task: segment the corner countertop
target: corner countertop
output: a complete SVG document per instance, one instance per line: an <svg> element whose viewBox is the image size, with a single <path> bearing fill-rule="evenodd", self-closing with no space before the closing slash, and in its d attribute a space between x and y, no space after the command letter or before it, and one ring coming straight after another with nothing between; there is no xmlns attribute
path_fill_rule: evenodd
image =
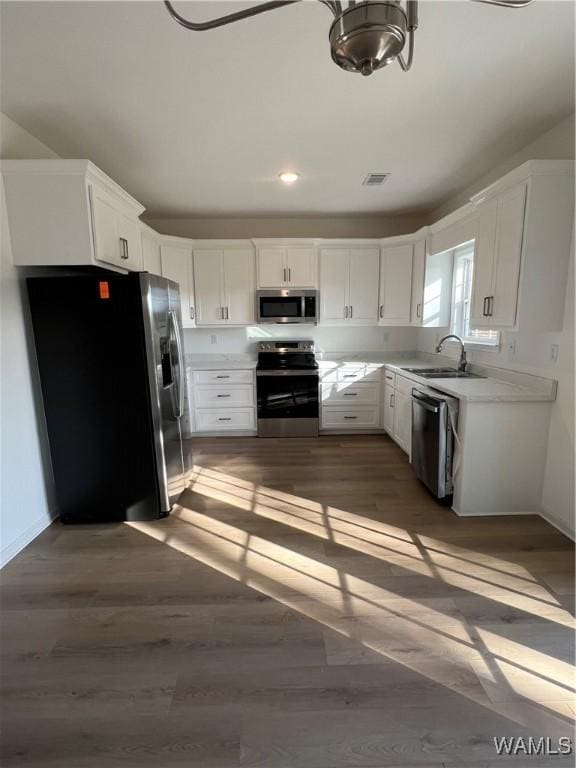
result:
<svg viewBox="0 0 576 768"><path fill-rule="evenodd" d="M510 370L473 364L469 366L470 371L484 377L467 379L444 379L424 378L414 373L407 372L404 368L457 367L454 360L431 361L415 357L404 356L400 357L392 353L388 356L372 354L360 355L337 355L327 354L319 361L321 370L325 372L330 369L344 365L365 365L371 368L384 367L420 385L437 390L443 393L467 402L553 402L556 398L557 381Z"/></svg>
<svg viewBox="0 0 576 768"><path fill-rule="evenodd" d="M199 370L254 370L258 361L252 355L219 354L208 354L204 355L190 354L186 354L185 359L187 369L192 371Z"/></svg>

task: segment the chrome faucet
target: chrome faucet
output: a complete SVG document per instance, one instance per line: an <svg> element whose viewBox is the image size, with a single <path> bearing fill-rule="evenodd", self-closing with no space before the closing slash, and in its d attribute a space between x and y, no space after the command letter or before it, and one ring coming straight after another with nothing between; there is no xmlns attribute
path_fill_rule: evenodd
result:
<svg viewBox="0 0 576 768"><path fill-rule="evenodd" d="M455 339L460 343L461 347L461 353L459 361L458 370L462 372L466 372L467 360L464 343L460 337L454 334L448 334L441 339L436 347L436 354L441 352L443 343L447 340L451 338Z"/></svg>

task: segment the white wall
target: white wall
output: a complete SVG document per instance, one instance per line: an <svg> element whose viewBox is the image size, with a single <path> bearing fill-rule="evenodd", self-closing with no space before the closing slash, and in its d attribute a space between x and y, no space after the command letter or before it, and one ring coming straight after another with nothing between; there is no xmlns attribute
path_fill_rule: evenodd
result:
<svg viewBox="0 0 576 768"><path fill-rule="evenodd" d="M3 185L0 184L1 231L0 254L1 261L0 280L1 381L0 398L0 418L2 426L0 449L0 564L4 564L50 523L55 507L51 471L41 402L37 396L38 390L32 336L27 315L23 274L13 267ZM54 153L17 125L0 113L0 158L24 158L55 157Z"/></svg>
<svg viewBox="0 0 576 768"><path fill-rule="evenodd" d="M286 328L273 326L257 326L245 328L184 329L184 343L187 354L254 354L254 343L269 338L283 338L314 339L318 351L330 352L405 351L410 351L416 348L418 329L412 328L344 327L330 327L298 325ZM216 343L211 343L215 337Z"/></svg>

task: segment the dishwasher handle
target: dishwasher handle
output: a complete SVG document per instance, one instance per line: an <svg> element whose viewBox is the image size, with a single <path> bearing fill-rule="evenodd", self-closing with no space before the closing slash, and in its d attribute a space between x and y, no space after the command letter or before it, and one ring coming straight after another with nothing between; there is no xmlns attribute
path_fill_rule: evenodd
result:
<svg viewBox="0 0 576 768"><path fill-rule="evenodd" d="M430 412L435 413L439 413L440 409L439 405L436 405L438 401L434 400L419 392L413 390L412 398L417 401L419 406Z"/></svg>

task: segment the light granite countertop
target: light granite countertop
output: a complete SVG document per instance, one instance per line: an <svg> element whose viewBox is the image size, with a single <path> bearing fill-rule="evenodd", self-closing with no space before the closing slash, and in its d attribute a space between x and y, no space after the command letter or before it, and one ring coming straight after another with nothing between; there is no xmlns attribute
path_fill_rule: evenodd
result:
<svg viewBox="0 0 576 768"><path fill-rule="evenodd" d="M332 368L344 365L366 365L372 367L385 367L415 382L467 402L553 402L556 398L557 381L501 368L469 364L469 370L484 377L467 379L426 379L414 373L408 373L404 368L456 367L455 360L440 356L418 356L414 353L384 352L367 351L348 353L317 353L321 374ZM186 355L187 370L253 370L258 362L254 356L246 354L211 354L197 355Z"/></svg>
<svg viewBox="0 0 576 768"><path fill-rule="evenodd" d="M454 360L444 358L428 359L390 354L388 357L371 353L364 355L337 355L325 354L320 362L321 371L344 365L364 364L370 366L382 366L413 381L417 384L431 388L467 402L553 402L556 398L557 381L499 368L469 364L469 371L485 378L457 379L424 378L414 373L409 373L404 368L457 367Z"/></svg>

